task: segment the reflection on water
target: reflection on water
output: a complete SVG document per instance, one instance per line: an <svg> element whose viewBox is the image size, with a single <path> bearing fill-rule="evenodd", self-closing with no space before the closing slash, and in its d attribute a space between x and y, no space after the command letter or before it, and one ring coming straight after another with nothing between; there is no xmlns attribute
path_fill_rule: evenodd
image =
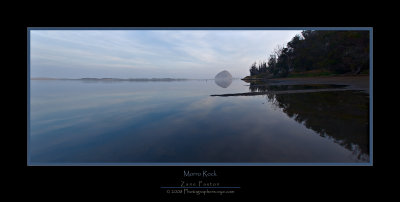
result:
<svg viewBox="0 0 400 202"><path fill-rule="evenodd" d="M276 86L261 84L246 86L244 82L239 80L231 80L227 88L221 88L212 82L200 81L172 82L143 82L87 83L80 81L31 81L30 143L29 148L31 162L56 163L64 162L77 163L88 163L127 162L132 163L155 162L229 162L234 163L259 162L263 163L278 162L368 162L369 147L368 128L368 95L353 91L343 91L277 94L268 92L303 89L341 88L338 86ZM248 91L267 92L261 96L239 96L221 97L208 95L244 92Z"/></svg>
<svg viewBox="0 0 400 202"><path fill-rule="evenodd" d="M313 130L323 137L332 138L339 144L352 151L356 154L358 159L367 161L369 157L369 98L368 94L357 91L333 91L331 92L293 93L283 94L277 94L271 93L266 96L269 102L273 103L276 107L281 108L284 113L298 122ZM250 84L249 89L253 92L265 92L271 90L292 90L311 89L332 88L345 87L345 85L329 85L325 84L303 85L266 85Z"/></svg>
<svg viewBox="0 0 400 202"><path fill-rule="evenodd" d="M215 78L215 80L214 80L217 85L223 88L225 88L229 87L232 82L232 78Z"/></svg>

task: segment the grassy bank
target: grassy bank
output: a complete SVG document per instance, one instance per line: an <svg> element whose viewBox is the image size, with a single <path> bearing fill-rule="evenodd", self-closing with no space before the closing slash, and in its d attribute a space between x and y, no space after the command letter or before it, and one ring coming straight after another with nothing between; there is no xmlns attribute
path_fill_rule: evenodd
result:
<svg viewBox="0 0 400 202"><path fill-rule="evenodd" d="M296 72L291 72L287 77L287 78L291 78L308 77L316 77L329 76L333 76L338 75L329 71L323 70L310 70L312 71Z"/></svg>
<svg viewBox="0 0 400 202"><path fill-rule="evenodd" d="M339 76L354 75L352 74L337 74L330 71L324 70L309 70L311 71L295 72L290 72L288 76L283 78L300 78L319 77L326 77ZM270 75L271 74L257 74L259 75L247 76L242 80L258 80L272 78ZM364 76L369 75L369 70L365 70L359 73L358 76ZM277 78L279 77L275 77L273 78Z"/></svg>
<svg viewBox="0 0 400 202"><path fill-rule="evenodd" d="M269 78L273 78L270 76L270 74L261 73L261 74L251 76L247 76L242 79L244 80L260 80Z"/></svg>

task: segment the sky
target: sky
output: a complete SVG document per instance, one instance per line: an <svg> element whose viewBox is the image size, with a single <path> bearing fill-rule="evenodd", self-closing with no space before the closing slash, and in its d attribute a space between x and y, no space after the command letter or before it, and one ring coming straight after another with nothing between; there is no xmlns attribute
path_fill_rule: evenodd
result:
<svg viewBox="0 0 400 202"><path fill-rule="evenodd" d="M296 34L300 34L302 30L285 30L281 31L275 30L30 30L30 77L75 78L93 77L100 78L173 78L206 79L212 78L221 71L227 70L236 78L241 78L249 75L249 68L252 63L267 60L269 56L278 45L286 45Z"/></svg>

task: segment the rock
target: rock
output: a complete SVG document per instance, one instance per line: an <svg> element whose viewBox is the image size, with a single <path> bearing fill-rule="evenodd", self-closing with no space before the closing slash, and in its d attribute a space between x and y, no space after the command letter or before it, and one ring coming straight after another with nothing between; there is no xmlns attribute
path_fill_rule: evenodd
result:
<svg viewBox="0 0 400 202"><path fill-rule="evenodd" d="M219 72L215 77L215 79L219 78L223 78L232 79L232 75L227 71L226 70Z"/></svg>
<svg viewBox="0 0 400 202"><path fill-rule="evenodd" d="M232 75L227 71L226 70L219 72L215 77L215 83L219 86L223 88L227 88L232 82Z"/></svg>

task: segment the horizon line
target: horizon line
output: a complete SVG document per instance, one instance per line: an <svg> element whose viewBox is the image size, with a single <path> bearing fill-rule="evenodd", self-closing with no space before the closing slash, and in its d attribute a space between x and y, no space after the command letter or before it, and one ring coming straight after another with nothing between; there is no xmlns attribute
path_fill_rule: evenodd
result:
<svg viewBox="0 0 400 202"><path fill-rule="evenodd" d="M128 78L107 77L90 77L72 78L68 78L50 77L31 77L30 80L83 80L87 79L106 80L124 80L141 79L145 79L149 80L154 79L165 79L184 80L215 80L215 78L180 78L162 77L151 77L153 78L148 77L144 77ZM232 79L240 79L240 77L232 77Z"/></svg>

